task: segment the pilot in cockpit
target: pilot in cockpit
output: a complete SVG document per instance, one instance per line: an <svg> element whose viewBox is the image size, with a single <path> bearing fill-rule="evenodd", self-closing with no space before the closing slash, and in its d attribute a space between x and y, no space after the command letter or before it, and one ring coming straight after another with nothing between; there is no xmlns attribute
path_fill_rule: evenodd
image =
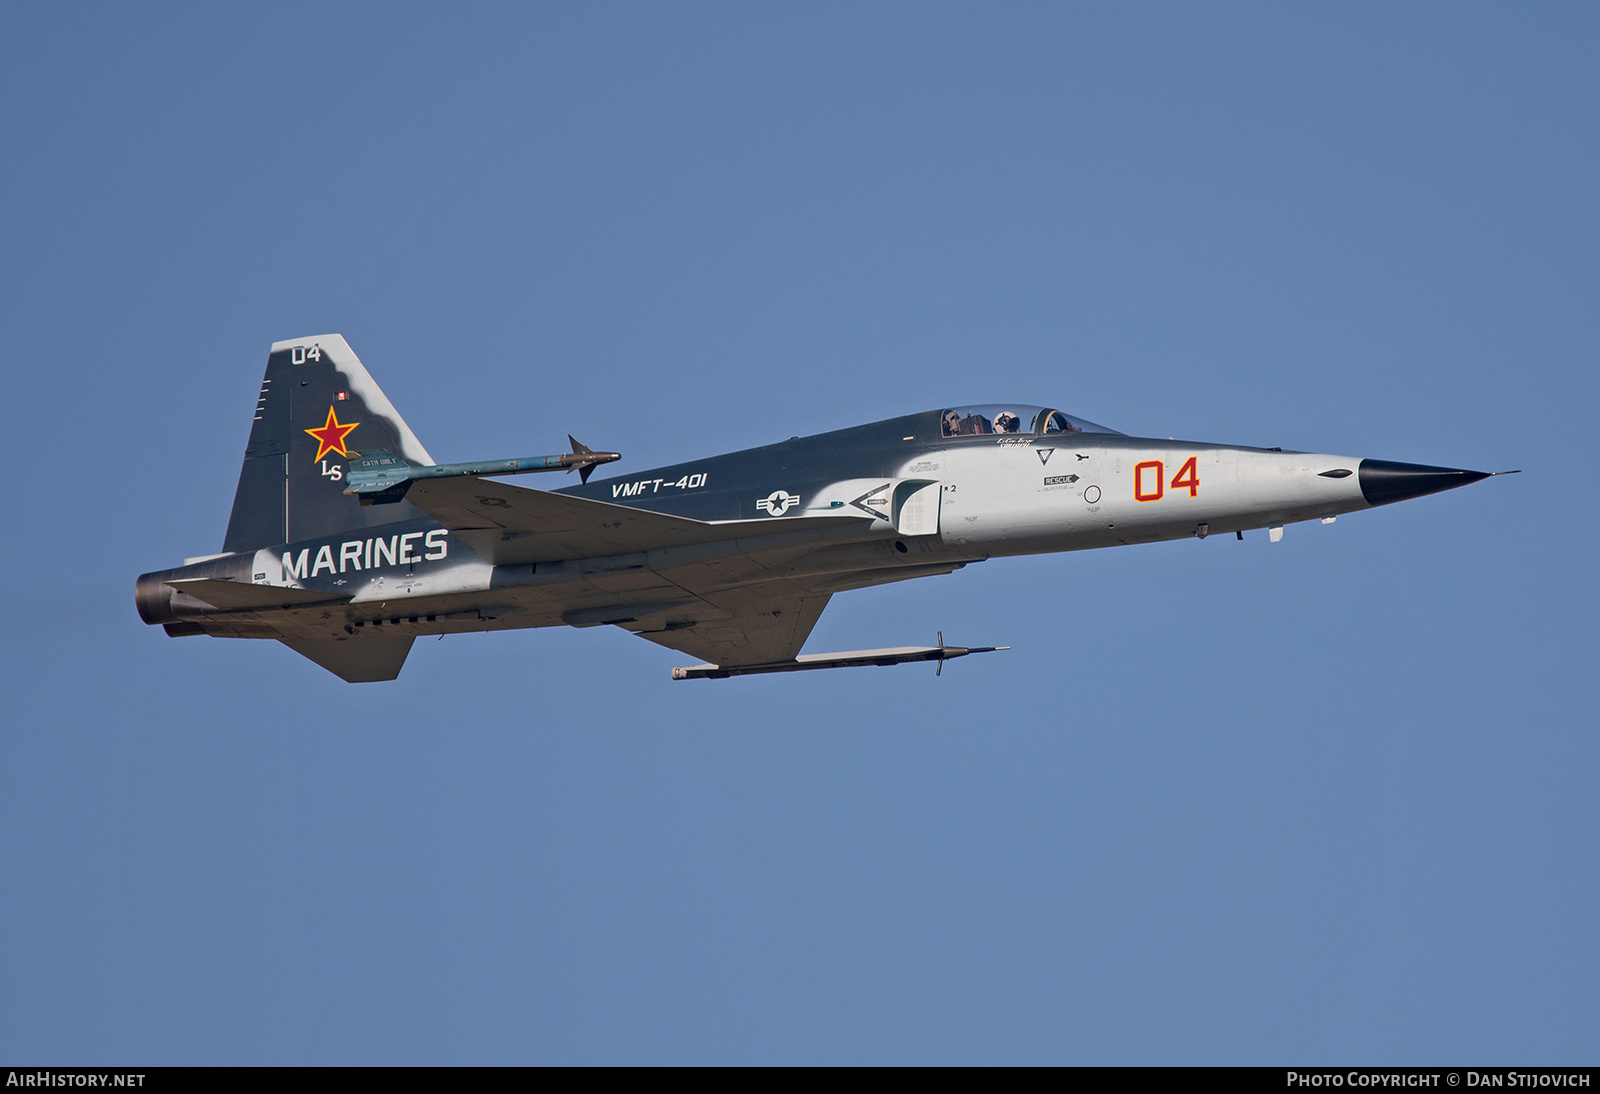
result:
<svg viewBox="0 0 1600 1094"><path fill-rule="evenodd" d="M1016 414L1009 411L1001 411L993 418L993 428L996 433L1020 433L1020 419Z"/></svg>

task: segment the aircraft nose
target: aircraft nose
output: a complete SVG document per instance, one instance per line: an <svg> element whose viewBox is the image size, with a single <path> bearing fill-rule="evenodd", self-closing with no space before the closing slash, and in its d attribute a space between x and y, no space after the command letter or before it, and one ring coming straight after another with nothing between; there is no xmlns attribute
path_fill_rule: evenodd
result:
<svg viewBox="0 0 1600 1094"><path fill-rule="evenodd" d="M1368 459L1362 459L1358 472L1360 488L1367 503L1374 506L1401 501L1466 485L1490 477L1490 473L1469 470Z"/></svg>

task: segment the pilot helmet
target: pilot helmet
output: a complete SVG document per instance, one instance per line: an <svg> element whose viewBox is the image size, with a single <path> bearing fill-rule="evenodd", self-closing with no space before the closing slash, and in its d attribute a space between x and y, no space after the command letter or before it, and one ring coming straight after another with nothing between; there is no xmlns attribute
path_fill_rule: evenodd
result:
<svg viewBox="0 0 1600 1094"><path fill-rule="evenodd" d="M1008 411L1002 411L994 417L993 424L996 432L1019 432L1020 420L1016 414Z"/></svg>

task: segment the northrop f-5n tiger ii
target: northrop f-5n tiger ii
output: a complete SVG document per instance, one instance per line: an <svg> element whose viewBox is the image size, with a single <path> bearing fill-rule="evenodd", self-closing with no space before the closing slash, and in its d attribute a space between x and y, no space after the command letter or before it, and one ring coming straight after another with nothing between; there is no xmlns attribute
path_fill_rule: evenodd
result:
<svg viewBox="0 0 1600 1094"><path fill-rule="evenodd" d="M675 679L946 660L989 650L944 644L804 655L800 650L833 594L952 571L994 557L1117 546L1266 529L1274 543L1291 522L1319 520L1477 482L1489 473L1343 456L1129 436L1056 407L1008 404L947 407L610 479L589 481L594 468L620 458L570 440L570 453L474 462L436 463L339 334L282 341L271 348L222 551L137 578L139 615L172 635L275 639L349 682L393 680L418 636L531 627L613 625L702 661L671 672ZM578 470L581 481L550 492L499 481L506 475Z"/></svg>

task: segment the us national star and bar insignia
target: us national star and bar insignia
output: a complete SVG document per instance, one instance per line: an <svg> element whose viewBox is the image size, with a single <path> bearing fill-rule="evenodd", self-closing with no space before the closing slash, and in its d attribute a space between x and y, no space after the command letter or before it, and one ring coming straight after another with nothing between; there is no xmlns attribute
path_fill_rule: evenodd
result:
<svg viewBox="0 0 1600 1094"><path fill-rule="evenodd" d="M320 428L304 430L318 441L319 448L312 462L320 462L328 453L333 452L348 459L352 456L345 446L345 438L361 423L357 422L345 424L339 422L334 408L330 406L326 423Z"/></svg>

